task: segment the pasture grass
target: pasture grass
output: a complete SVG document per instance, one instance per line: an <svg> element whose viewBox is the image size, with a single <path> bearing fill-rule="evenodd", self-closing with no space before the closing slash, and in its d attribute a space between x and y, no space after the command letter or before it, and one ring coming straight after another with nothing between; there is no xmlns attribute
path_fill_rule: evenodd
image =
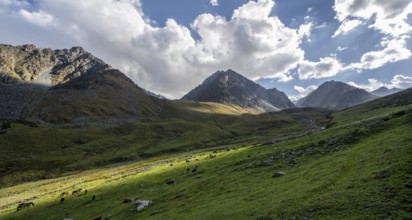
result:
<svg viewBox="0 0 412 220"><path fill-rule="evenodd" d="M63 177L23 184L1 190L0 198L9 198L8 203L41 194L45 194L34 201L36 206L16 212L16 205L3 209L0 215L0 219L62 219L68 217L75 219L93 219L99 216L112 219L293 219L388 219L411 219L411 195L410 191L412 156L410 113L384 121L379 121L375 118L347 126L337 126L309 135L282 141L268 145L247 145L241 144L223 145L212 150L203 149L166 155L120 166L91 170ZM296 164L289 164L282 159L264 166L261 162L285 153L309 148L315 145L319 146L315 152L296 158ZM63 191L71 191L78 188L89 189L88 195L68 196L63 206L58 204L58 195ZM124 198L136 198L153 201L152 205L140 212L135 211L136 207L133 203L123 203ZM196 163L200 165L196 173L183 174L187 168L194 168ZM178 184L168 186L165 182L172 177ZM286 172L285 176L273 178L274 172ZM190 163L186 163L185 158L194 155ZM91 195L96 195L96 201L91 201ZM209 154L216 155L216 158L209 158ZM231 151L225 150L230 145Z"/></svg>

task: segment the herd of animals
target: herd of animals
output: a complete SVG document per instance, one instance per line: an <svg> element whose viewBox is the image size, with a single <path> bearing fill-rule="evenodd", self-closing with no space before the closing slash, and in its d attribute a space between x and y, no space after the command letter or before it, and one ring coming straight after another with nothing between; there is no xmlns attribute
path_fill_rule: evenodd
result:
<svg viewBox="0 0 412 220"><path fill-rule="evenodd" d="M17 208L17 211L19 211L24 208L28 208L35 205L34 204L33 202L28 202L26 203L20 203ZM62 192L59 197L60 197L60 205L64 204L65 200L65 197L70 195L69 192ZM72 195L76 195L82 192L82 189L77 189L73 191L72 190ZM103 218L103 216L101 216L95 219L93 220L102 220ZM94 194L91 199L93 201L97 200L96 199L96 197ZM85 196L88 192L88 190L85 190L84 192Z"/></svg>
<svg viewBox="0 0 412 220"><path fill-rule="evenodd" d="M60 202L60 204L64 204L65 198L64 196L68 196L69 194L69 192L62 192L60 196L61 197ZM72 195L80 194L79 193L83 190L81 189L76 189L78 190L74 190L72 193ZM96 196L92 196L92 200L93 202L96 198ZM87 194L88 192L88 190L83 191L86 192L83 194Z"/></svg>
<svg viewBox="0 0 412 220"><path fill-rule="evenodd" d="M17 207L17 211L19 211L24 208L27 208L35 205L34 204L33 202L28 202L26 203L20 203ZM65 196L69 196L69 192L62 192L59 197L60 197L60 204L64 204L65 198ZM72 195L75 195L81 193L82 189L79 189L72 191ZM96 198L97 197L93 195L92 197L92 201L94 201ZM84 194L87 194L88 192L88 190L86 190L85 189Z"/></svg>
<svg viewBox="0 0 412 220"><path fill-rule="evenodd" d="M33 202L28 202L26 203L22 203L18 204L17 208L17 212L24 208L28 208L35 205L34 204ZM63 205L66 199L66 197L70 195L70 193L66 191L61 193L59 197L60 199L60 205ZM193 168L187 168L184 173L185 174L189 174L190 172L195 173L196 173L200 165L196 164L197 165ZM191 155L185 159L185 162L189 164L192 162L190 159L195 159L195 162L199 160L194 158L196 158L196 156ZM178 182L174 179L170 179L165 182L165 183L169 185L173 185L177 183ZM82 192L82 188L72 191L71 195L78 195ZM151 201L141 201L143 205L143 208L149 205L150 205ZM205 159L211 159L216 158L216 155L209 154ZM94 194L91 198L91 202L96 200L96 196ZM94 220L99 220L103 219L102 215ZM85 196L88 192L88 191L87 188L84 192ZM212 152L217 154L217 151ZM143 203L145 202L149 202L147 204ZM205 154L201 154L202 157ZM174 164L170 164L171 167ZM138 209L139 211L139 206Z"/></svg>

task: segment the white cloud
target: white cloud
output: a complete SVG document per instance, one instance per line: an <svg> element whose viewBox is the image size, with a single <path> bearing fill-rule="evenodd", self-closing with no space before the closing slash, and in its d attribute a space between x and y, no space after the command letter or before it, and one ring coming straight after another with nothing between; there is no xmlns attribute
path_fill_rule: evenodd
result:
<svg viewBox="0 0 412 220"><path fill-rule="evenodd" d="M406 37L395 39L384 41L382 45L386 45L386 47L379 51L371 51L363 54L359 63L354 63L349 66L349 68L361 70L362 69L375 69L381 67L386 64L395 62L407 59L412 56L412 52L406 47Z"/></svg>
<svg viewBox="0 0 412 220"><path fill-rule="evenodd" d="M300 38L308 37L309 42L310 40L310 35L313 28L313 22L312 24L309 20L311 19L307 18L309 19L305 19L306 21L307 22L299 26L298 33Z"/></svg>
<svg viewBox="0 0 412 220"><path fill-rule="evenodd" d="M408 0L393 0L389 1L383 0L335 0L334 10L336 11L336 17L342 24L332 37L347 33L355 27L364 24L369 23L370 27L384 34L380 43L383 49L374 51L369 51L363 54L359 62L347 65L346 69L354 69L360 72L366 69L376 69L382 67L388 63L392 63L412 57L412 52L407 48L406 41L411 35L412 31L412 27L408 20L408 16L412 16L412 1Z"/></svg>
<svg viewBox="0 0 412 220"><path fill-rule="evenodd" d="M210 3L214 6L218 6L219 5L218 0L210 0Z"/></svg>
<svg viewBox="0 0 412 220"><path fill-rule="evenodd" d="M305 60L301 62L301 63L298 69L299 78L302 79L309 79L316 78L314 79L330 77L334 76L339 73L342 69L342 64L334 57L326 57L324 58L320 58L320 62L313 62Z"/></svg>
<svg viewBox="0 0 412 220"><path fill-rule="evenodd" d="M344 20L340 26L335 32L332 37L333 38L337 36L342 34L343 35L347 34L348 32L352 30L358 26L362 24L362 21L354 19L355 20Z"/></svg>
<svg viewBox="0 0 412 220"><path fill-rule="evenodd" d="M370 27L378 30L383 33L394 37L398 37L402 35L407 34L412 31L412 26L407 22L408 18L412 13L412 1L408 0L335 0L334 10L337 12L336 17L339 21L344 22L347 20L366 20L373 19L373 23Z"/></svg>
<svg viewBox="0 0 412 220"><path fill-rule="evenodd" d="M384 83L378 80L372 78L368 79L368 83L364 84L358 84L354 82L350 82L347 84L349 84L356 87L364 89L370 92L378 89L383 86L388 88L390 89L395 88L404 89L412 87L412 77L407 76L399 74L398 74L393 77L393 79L388 83Z"/></svg>
<svg viewBox="0 0 412 220"><path fill-rule="evenodd" d="M275 2L271 0L259 0L257 1L250 1L236 9L235 10L232 19L258 20L256 21L266 20L269 16L270 13L275 5Z"/></svg>
<svg viewBox="0 0 412 220"><path fill-rule="evenodd" d="M368 83L364 84L358 84L354 82L349 82L348 84L352 86L360 88L365 89L365 90L370 92L375 90L383 86L385 86L385 84L377 80L372 78L373 79L368 79Z"/></svg>
<svg viewBox="0 0 412 220"><path fill-rule="evenodd" d="M53 16L46 12L41 10L37 12L30 12L24 9L20 9L19 13L22 17L24 19L28 22L32 23L36 25L43 26L47 26L52 24L54 20Z"/></svg>
<svg viewBox="0 0 412 220"><path fill-rule="evenodd" d="M336 50L340 52L348 49L348 47L344 47L338 46L338 48Z"/></svg>
<svg viewBox="0 0 412 220"><path fill-rule="evenodd" d="M300 94L294 95L290 95L289 98L292 101L296 101L306 96L310 93L318 88L319 87L315 85L311 85L305 88L304 87L296 86L295 84L294 89Z"/></svg>
<svg viewBox="0 0 412 220"><path fill-rule="evenodd" d="M391 88L399 88L404 89L412 87L412 77L402 75L398 74L399 75L395 75L393 79L392 78L391 83L388 87Z"/></svg>
<svg viewBox="0 0 412 220"><path fill-rule="evenodd" d="M227 20L226 18L209 14L205 14L199 15L192 25L192 28L198 33L201 38L196 45L203 53L201 62L208 65L215 64L221 69L233 68L250 78L255 79L261 77L275 77L286 81L292 77L287 72L295 67L303 58L304 51L299 47L304 33L299 34L297 30L288 28L276 17L270 16L270 12L274 6L274 2L269 0L261 0L256 2L252 1L235 10L231 20Z"/></svg>

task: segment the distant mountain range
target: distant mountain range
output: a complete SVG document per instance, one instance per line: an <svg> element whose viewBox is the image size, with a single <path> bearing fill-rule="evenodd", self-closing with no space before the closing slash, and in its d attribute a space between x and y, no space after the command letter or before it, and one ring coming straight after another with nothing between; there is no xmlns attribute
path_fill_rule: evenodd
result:
<svg viewBox="0 0 412 220"><path fill-rule="evenodd" d="M376 96L380 96L381 97L393 94L398 92L402 90L401 89L395 88L389 89L386 87L381 87L376 90L375 90L370 93Z"/></svg>
<svg viewBox="0 0 412 220"><path fill-rule="evenodd" d="M305 97L301 99L297 102L297 106L308 107L318 107L322 108L335 109L337 110L346 108L361 104L374 99L378 97L373 95L362 89L351 86L342 82L334 81L329 81L320 85L317 89L313 91Z"/></svg>
<svg viewBox="0 0 412 220"><path fill-rule="evenodd" d="M33 45L13 46L0 44L0 119L29 121L36 124L51 125L74 125L127 122L156 119L160 117L183 117L188 114L187 109L197 109L204 108L211 112L250 113L258 113L281 110L296 107L285 94L275 88L267 89L237 73L233 70L219 71L206 78L204 82L182 97L182 100L189 100L193 102L174 100L167 100L163 97L139 87L125 75L79 47L74 47L70 49L57 50L37 48ZM297 102L297 106L326 108L338 110L360 104L382 96L397 92L399 89L389 89L382 87L371 94L362 89L356 88L344 83L335 81L330 81L324 83L308 95ZM215 102L210 104L203 102Z"/></svg>
<svg viewBox="0 0 412 220"><path fill-rule="evenodd" d="M288 98L285 93L281 92L274 88L272 89L266 89L258 84L248 79L234 71L230 69L226 71L219 71L210 76L201 84L181 98L184 100L190 100L202 102L215 102L230 105L237 105L246 108L254 109L261 112L272 111L277 111L283 109L295 107L295 106Z"/></svg>

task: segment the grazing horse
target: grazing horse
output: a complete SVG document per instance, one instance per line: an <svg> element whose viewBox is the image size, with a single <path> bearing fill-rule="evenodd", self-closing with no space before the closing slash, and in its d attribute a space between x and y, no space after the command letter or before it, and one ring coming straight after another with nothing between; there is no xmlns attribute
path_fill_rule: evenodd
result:
<svg viewBox="0 0 412 220"><path fill-rule="evenodd" d="M72 193L72 195L74 195L79 193L83 190L81 189L76 189L78 190L74 190Z"/></svg>
<svg viewBox="0 0 412 220"><path fill-rule="evenodd" d="M65 200L65 198L61 198L60 200L60 204L63 204Z"/></svg>
<svg viewBox="0 0 412 220"><path fill-rule="evenodd" d="M26 207L26 204L24 203L22 203L18 205L17 210L18 211Z"/></svg>
<svg viewBox="0 0 412 220"><path fill-rule="evenodd" d="M87 188L84 192L85 192L86 195L88 192Z"/></svg>
<svg viewBox="0 0 412 220"><path fill-rule="evenodd" d="M69 192L62 192L60 195L60 197L67 196L69 195Z"/></svg>
<svg viewBox="0 0 412 220"><path fill-rule="evenodd" d="M27 207L34 206L34 203L33 202L30 202L26 203L22 203L18 205L17 210L18 211L22 209Z"/></svg>
<svg viewBox="0 0 412 220"><path fill-rule="evenodd" d="M171 185L176 184L177 183L175 179L170 179L166 181L166 184Z"/></svg>
<svg viewBox="0 0 412 220"><path fill-rule="evenodd" d="M95 201L96 197L96 196L93 195L92 200L93 201Z"/></svg>

